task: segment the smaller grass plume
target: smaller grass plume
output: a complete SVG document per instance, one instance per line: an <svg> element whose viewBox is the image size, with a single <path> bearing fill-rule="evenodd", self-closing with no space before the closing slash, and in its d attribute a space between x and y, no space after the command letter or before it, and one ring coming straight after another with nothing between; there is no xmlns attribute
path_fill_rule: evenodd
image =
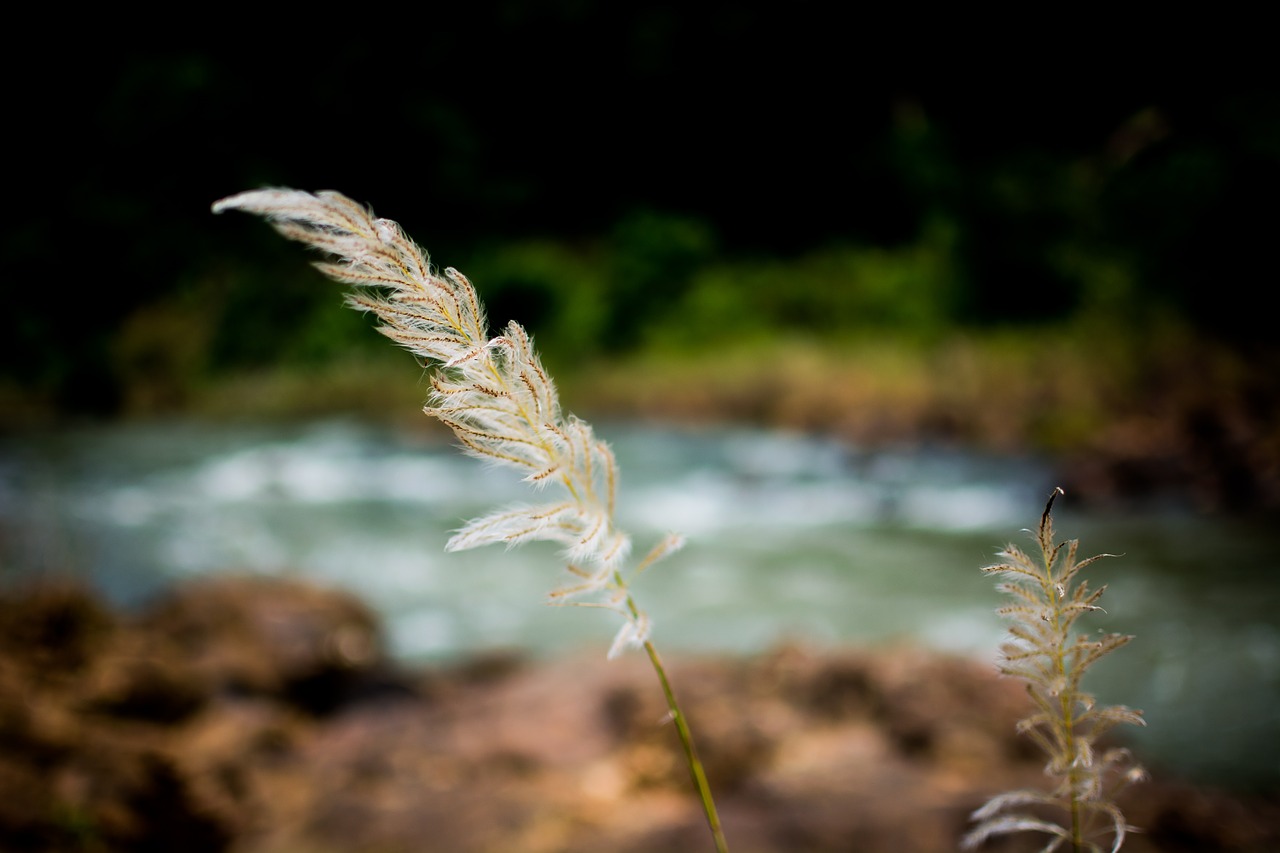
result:
<svg viewBox="0 0 1280 853"><path fill-rule="evenodd" d="M1041 553L1036 561L1012 543L997 555L1005 561L982 568L984 573L1002 578L996 588L1014 601L996 611L1011 620L1008 640L1000 646L1000 672L1024 680L1034 711L1018 723L1018 731L1030 737L1048 756L1045 772L1055 783L1048 791L1021 790L998 794L971 816L978 823L962 840L963 849L976 849L993 836L1032 830L1049 836L1043 851L1119 851L1130 828L1113 798L1124 787L1146 776L1124 748L1101 748L1100 739L1117 724L1146 725L1141 712L1122 706L1103 706L1081 688L1081 681L1092 664L1132 641L1133 636L1113 633L1097 637L1075 632L1077 619L1102 608L1097 604L1106 586L1092 591L1079 572L1108 554L1101 554L1078 561L1078 540L1055 543L1051 513L1054 501L1063 491L1057 487L1047 501L1035 537ZM1060 823L1044 817L1057 812Z"/></svg>

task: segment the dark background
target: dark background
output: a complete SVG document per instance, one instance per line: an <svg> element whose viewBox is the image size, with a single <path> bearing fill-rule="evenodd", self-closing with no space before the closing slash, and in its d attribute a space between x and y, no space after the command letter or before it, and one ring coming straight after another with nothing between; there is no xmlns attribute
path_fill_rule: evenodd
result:
<svg viewBox="0 0 1280 853"><path fill-rule="evenodd" d="M1172 318L1243 351L1275 344L1265 293L1273 286L1272 251L1280 186L1280 102L1274 71L1251 23L1141 21L1119 32L1114 21L940 20L909 9L897 20L810 4L507 2L490 4L290 10L288 20L211 8L184 11L185 19L76 18L12 32L7 62L10 164L3 228L6 306L0 325L0 381L62 412L107 415L120 411L132 370L120 330L141 328L194 349L192 373L203 377L309 355L298 337L334 295L300 279L298 253L247 217L211 217L210 201L264 184L339 190L397 220L447 266L508 241L538 238L569 246L604 246L610 296L602 349L626 350L687 284L691 270L719 259L789 261L834 245L893 251L945 235L948 290L933 319L973 329L1060 322L1083 312L1106 313L1135 337L1155 318ZM489 299L494 321L519 314L538 330L539 292L498 283ZM776 322L820 327L830 319L802 306Z"/></svg>

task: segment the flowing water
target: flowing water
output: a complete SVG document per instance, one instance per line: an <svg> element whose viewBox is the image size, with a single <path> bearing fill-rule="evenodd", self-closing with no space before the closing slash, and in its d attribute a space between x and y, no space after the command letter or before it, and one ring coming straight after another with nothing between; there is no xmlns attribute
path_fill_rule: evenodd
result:
<svg viewBox="0 0 1280 853"><path fill-rule="evenodd" d="M230 570L294 576L351 589L382 613L394 654L411 661L445 659L494 647L517 647L548 655L586 646L605 650L618 622L605 610L544 607L546 592L567 581L550 546L445 554L449 532L468 518L531 496L511 472L491 469L436 440L346 421L267 427L175 423L98 427L0 439L0 576L10 581L54 573L82 576L118 605L136 605L182 578ZM811 437L740 429L685 430L599 423L596 431L613 444L622 470L619 517L642 553L668 529L685 533L690 546L638 579L634 593L655 621L655 637L664 651L751 653L791 640L820 645L906 641L993 661L1004 627L993 611L1002 600L979 570L1009 540L1026 547L1052 483L1050 470L1034 461L925 450L870 453ZM1204 518L1172 505L1132 513L1087 514L1067 505L1054 512L1059 536L1082 539L1082 552L1119 554L1086 570L1094 586L1108 583L1104 612L1084 621L1087 628L1136 634L1136 641L1096 666L1089 683L1103 701L1143 708L1151 725L1130 738L1143 759L1205 781L1276 787L1280 776L1280 533L1263 522Z"/></svg>

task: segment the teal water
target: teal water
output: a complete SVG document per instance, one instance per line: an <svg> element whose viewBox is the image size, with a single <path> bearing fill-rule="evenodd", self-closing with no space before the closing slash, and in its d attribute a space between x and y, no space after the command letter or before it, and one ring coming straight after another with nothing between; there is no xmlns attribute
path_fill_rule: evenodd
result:
<svg viewBox="0 0 1280 853"><path fill-rule="evenodd" d="M531 497L512 474L461 456L446 443L358 423L334 422L268 427L170 423L74 429L0 439L0 571L7 582L52 573L84 577L118 605L134 606L183 578L230 570L296 576L353 590L382 613L393 653L409 661L441 660L491 648L517 647L543 655L607 646L617 624L607 611L544 606L545 594L565 581L553 547L443 553L450 530L476 514ZM635 595L653 618L656 636L665 652L752 653L788 640L820 645L910 642L993 661L1004 627L993 611L1002 601L978 570L1008 540L1026 545L1053 482L1048 468L1034 461L923 449L873 453L805 436L739 429L684 430L599 423L596 431L614 445L623 473L618 514L642 553L668 529L686 534L689 547L639 578ZM1204 781L1275 788L1280 779L1280 533L1269 523L1201 517L1172 503L1128 512L1086 513L1064 503L1055 514L1059 536L1081 539L1083 552L1120 554L1089 569L1090 580L1110 587L1087 628L1136 634L1137 640L1096 667L1090 685L1104 702L1144 708L1150 726L1130 739L1145 760Z"/></svg>

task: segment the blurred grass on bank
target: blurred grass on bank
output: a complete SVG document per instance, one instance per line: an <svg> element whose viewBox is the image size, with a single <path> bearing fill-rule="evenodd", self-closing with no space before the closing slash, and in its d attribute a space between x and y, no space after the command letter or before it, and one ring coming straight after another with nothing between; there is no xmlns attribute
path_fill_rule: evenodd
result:
<svg viewBox="0 0 1280 853"><path fill-rule="evenodd" d="M1077 259L1071 308L1049 319L981 323L964 320L966 281L953 253L954 234L939 225L916 242L894 249L836 246L791 258L720 258L710 231L697 220L643 213L619 225L609 241L584 246L541 239L476 248L456 264L477 284L494 330L513 318L529 328L568 408L590 416L741 422L829 431L869 444L938 439L1003 450L1071 451L1114 440L1120 426L1141 421L1148 438L1196 410L1246 420L1276 414L1275 348L1230 346L1196 330L1179 314L1138 295L1122 264ZM292 246L263 266L220 266L131 311L111 331L98 369L119 417L300 418L346 413L381 419L416 415L428 392L427 369L374 332L370 320L342 305L341 288L307 269ZM64 410L56 363L0 379L0 418L7 427L60 420ZM103 388L77 383L70 394L102 394Z"/></svg>
<svg viewBox="0 0 1280 853"><path fill-rule="evenodd" d="M550 364L566 408L587 417L693 423L741 423L827 433L875 447L938 442L1002 452L1177 451L1188 423L1211 415L1252 440L1269 456L1280 457L1280 438L1268 418L1276 403L1265 399L1270 383L1264 366L1176 327L1138 341L1077 324L1052 329L952 332L931 339L883 333L824 338L792 332L703 346L647 346L627 353L572 360L558 355ZM141 384L131 390L127 417L152 417L178 413L208 419L283 420L342 415L430 427L420 411L429 391L428 372L407 354L387 345L375 352L356 350L349 357L311 364L283 364L231 373L175 390Z"/></svg>
<svg viewBox="0 0 1280 853"><path fill-rule="evenodd" d="M1075 497L1091 503L1171 498L1210 511L1257 513L1280 509L1280 402L1274 394L1275 357L1264 363L1174 327L1138 341L1078 324L1051 329L949 334L932 340L883 334L830 339L793 334L704 347L647 347L628 353L554 365L564 407L595 421L614 419L683 424L746 424L828 435L865 447L945 446L1004 454L1035 454L1053 462L1062 483ZM213 381L190 395L185 413L208 419L280 419L340 415L388 421L411 431L440 429L419 411L428 393L427 372L388 346L383 356L355 358L320 367L275 367Z"/></svg>
<svg viewBox="0 0 1280 853"><path fill-rule="evenodd" d="M1172 479L1214 478L1207 490L1239 503L1280 504L1280 349L1261 342L1230 341L1196 328L1193 316L1156 298L1125 259L1079 243L1053 261L1057 284L1032 296L1054 303L1036 316L974 314L974 277L957 255L958 232L943 219L932 223L915 241L895 247L832 245L790 257L723 255L709 226L697 219L640 212L620 222L606 239L578 244L541 238L472 247L453 262L477 284L494 330L513 318L530 329L568 409L588 417L746 423L827 433L869 446L946 442L969 448L1122 461L1147 488L1162 488L1165 469L1182 468ZM288 419L346 415L421 424L429 371L372 330L370 320L342 305L341 288L307 269L300 252L276 240L265 260L231 259L211 265L158 298L139 304L108 331L98 363L59 361L59 350L26 372L0 375L0 427L13 428L66 420L68 395L102 396L109 416L128 418Z"/></svg>

